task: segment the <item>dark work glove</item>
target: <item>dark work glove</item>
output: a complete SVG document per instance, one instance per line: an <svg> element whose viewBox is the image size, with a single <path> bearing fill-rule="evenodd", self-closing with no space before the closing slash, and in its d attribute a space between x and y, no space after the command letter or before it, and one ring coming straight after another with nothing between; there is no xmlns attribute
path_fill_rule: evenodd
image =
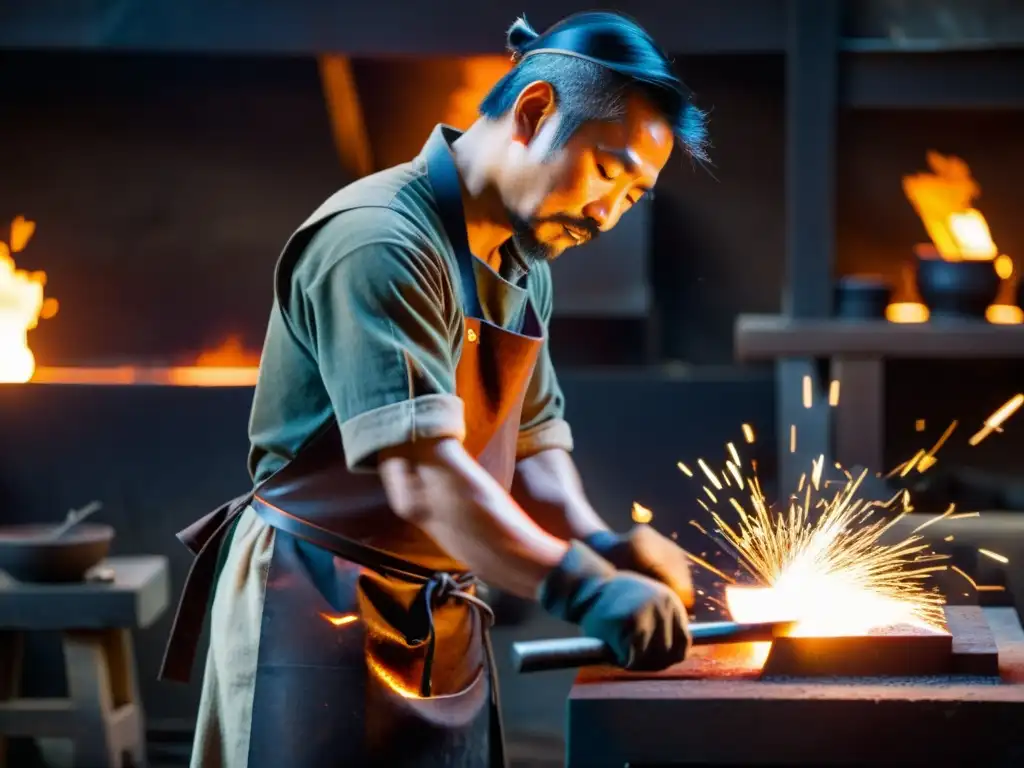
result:
<svg viewBox="0 0 1024 768"><path fill-rule="evenodd" d="M635 572L665 584L675 592L687 609L692 608L695 600L688 559L685 553L677 544L648 525L638 523L629 533L622 535L603 530L586 538L585 543L594 551L618 569Z"/></svg>
<svg viewBox="0 0 1024 768"><path fill-rule="evenodd" d="M634 573L620 572L580 542L572 542L565 557L543 582L538 593L539 602L549 613L565 621L579 625L586 635L604 641L611 649L618 664L624 668L637 671L657 671L684 661L690 644L686 610L677 595L665 585Z"/></svg>

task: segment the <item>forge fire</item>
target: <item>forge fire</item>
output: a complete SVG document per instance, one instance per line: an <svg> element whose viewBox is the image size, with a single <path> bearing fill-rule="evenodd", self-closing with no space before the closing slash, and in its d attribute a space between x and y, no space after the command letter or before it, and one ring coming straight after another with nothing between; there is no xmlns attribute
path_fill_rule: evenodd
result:
<svg viewBox="0 0 1024 768"><path fill-rule="evenodd" d="M147 384L178 386L251 386L255 384L260 355L246 348L239 336L230 335L219 344L201 352L192 360L168 367L153 367L130 365L95 367L60 367L38 366L29 344L29 332L38 326L39 320L48 320L57 315L59 304L55 298L46 296L47 274L43 271L29 271L18 267L14 255L24 252L36 229L36 223L19 215L11 222L9 242L0 241L0 383L14 383L118 385Z"/></svg>

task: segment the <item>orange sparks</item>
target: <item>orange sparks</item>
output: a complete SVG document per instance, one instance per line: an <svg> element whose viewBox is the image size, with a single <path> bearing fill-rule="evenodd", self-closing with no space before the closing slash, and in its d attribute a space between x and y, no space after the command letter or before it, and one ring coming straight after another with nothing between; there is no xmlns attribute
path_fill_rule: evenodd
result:
<svg viewBox="0 0 1024 768"><path fill-rule="evenodd" d="M984 421L983 428L970 438L969 443L972 446L976 446L993 432L1001 431L1002 424L1024 404L1024 394L1017 394L1008 401Z"/></svg>
<svg viewBox="0 0 1024 768"><path fill-rule="evenodd" d="M979 548L978 551L981 554L1003 564L1009 564L1009 559L1002 555L983 548Z"/></svg>
<svg viewBox="0 0 1024 768"><path fill-rule="evenodd" d="M692 478L694 476L692 470L686 465L682 462L677 462L677 468L682 472L688 477Z"/></svg>
<svg viewBox="0 0 1024 768"><path fill-rule="evenodd" d="M336 616L332 616L325 613L320 613L320 616L336 627L344 626L358 621L358 615L354 614L347 614Z"/></svg>
<svg viewBox="0 0 1024 768"><path fill-rule="evenodd" d="M712 483L716 490L722 490L722 484L715 474L702 459L698 459L697 463L699 467Z"/></svg>
<svg viewBox="0 0 1024 768"><path fill-rule="evenodd" d="M955 572L967 581L976 592L988 592L1005 591L1005 587L998 585L978 585L971 576L957 566L952 565L948 568Z"/></svg>
<svg viewBox="0 0 1024 768"><path fill-rule="evenodd" d="M941 515L932 518L915 528L912 532L913 535L933 524L949 517L955 512L955 504L950 504L947 510Z"/></svg>
<svg viewBox="0 0 1024 768"><path fill-rule="evenodd" d="M733 443L729 441L726 445L727 450L732 460L737 466L742 464L741 460L737 451Z"/></svg>
<svg viewBox="0 0 1024 768"><path fill-rule="evenodd" d="M813 402L812 383L810 375L805 375L802 380L803 388L803 404L804 408L808 409L812 408Z"/></svg>
<svg viewBox="0 0 1024 768"><path fill-rule="evenodd" d="M835 407L839 405L840 395L840 380L833 380L830 382L829 395L829 404L831 407Z"/></svg>
<svg viewBox="0 0 1024 768"><path fill-rule="evenodd" d="M633 522L640 524L649 524L653 518L653 511L634 501L632 508L631 515Z"/></svg>
<svg viewBox="0 0 1024 768"><path fill-rule="evenodd" d="M797 446L797 431L795 425L790 425L790 452L795 454Z"/></svg>
<svg viewBox="0 0 1024 768"><path fill-rule="evenodd" d="M744 423L742 426L742 431L745 439L748 444L753 444L755 441L755 434L753 428L748 424Z"/></svg>
<svg viewBox="0 0 1024 768"><path fill-rule="evenodd" d="M976 512L969 512L953 514L948 518L951 520L971 518L980 517L980 512L974 511Z"/></svg>

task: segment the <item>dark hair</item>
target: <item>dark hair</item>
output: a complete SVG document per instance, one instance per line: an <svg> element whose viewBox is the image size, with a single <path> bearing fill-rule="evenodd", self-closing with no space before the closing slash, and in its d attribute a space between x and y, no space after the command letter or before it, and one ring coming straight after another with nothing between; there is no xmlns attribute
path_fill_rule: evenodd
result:
<svg viewBox="0 0 1024 768"><path fill-rule="evenodd" d="M539 35L523 17L517 20L507 32L507 44L517 65L497 83L483 100L479 109L481 115L492 119L502 117L511 110L523 89L532 82L543 81L551 84L563 119L553 140L556 147L563 145L583 123L592 120L612 120L622 115L628 92L638 92L648 99L671 124L678 141L692 158L707 161L706 113L692 103L692 94L675 73L667 55L640 25L624 15L608 12L588 12L568 17Z"/></svg>

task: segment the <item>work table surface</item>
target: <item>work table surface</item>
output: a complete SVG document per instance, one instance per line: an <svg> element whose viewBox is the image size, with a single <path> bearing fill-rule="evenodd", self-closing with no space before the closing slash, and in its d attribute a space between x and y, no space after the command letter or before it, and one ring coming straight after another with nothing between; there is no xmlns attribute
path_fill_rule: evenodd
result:
<svg viewBox="0 0 1024 768"><path fill-rule="evenodd" d="M959 765L961 760L978 760L977 766L1024 765L1024 734L1018 724L1024 721L1024 633L1013 608L988 608L983 610L999 647L1001 679L946 676L935 678L839 678L758 680L757 672L743 671L728 661L728 650L697 649L688 663L662 673L641 676L598 667L580 672L569 696L568 767L600 768L604 766L692 764L713 765L807 765L850 764L851 759L860 764L916 764L918 760L949 759L944 765Z"/></svg>

